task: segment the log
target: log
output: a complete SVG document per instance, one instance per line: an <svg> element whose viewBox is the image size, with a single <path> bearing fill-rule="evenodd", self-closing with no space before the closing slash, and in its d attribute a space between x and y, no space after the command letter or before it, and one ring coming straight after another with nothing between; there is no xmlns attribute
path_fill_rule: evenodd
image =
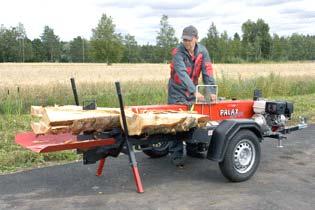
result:
<svg viewBox="0 0 315 210"><path fill-rule="evenodd" d="M31 115L37 117L42 117L44 110L45 109L41 106L31 106Z"/></svg>
<svg viewBox="0 0 315 210"><path fill-rule="evenodd" d="M41 121L39 122L31 122L31 127L33 131L36 135L49 134L56 134L63 133L72 132L70 126L48 126L44 123Z"/></svg>
<svg viewBox="0 0 315 210"><path fill-rule="evenodd" d="M68 125L72 125L74 121L78 120L102 118L107 118L112 119L112 117L116 117L118 120L120 114L118 109L113 111L111 110L69 110L49 109L45 109L45 111L43 114L42 119L46 124L51 126Z"/></svg>
<svg viewBox="0 0 315 210"><path fill-rule="evenodd" d="M171 111L157 112L149 112L138 114L134 113L130 110L126 110L126 118L128 129L129 135L154 134L161 134L181 132L190 130L191 128L198 127L206 125L209 120L208 116L194 113L180 111L178 112Z"/></svg>
<svg viewBox="0 0 315 210"><path fill-rule="evenodd" d="M82 107L78 106L57 106L53 107L47 107L43 108L35 107L31 107L35 116L41 116L40 121L31 123L31 126L35 134L55 134L67 132L71 132L73 134L79 134L83 132L97 132L110 130L116 127L122 128L122 121L120 118L120 110L117 108L98 108L95 110L82 110ZM172 133L187 131L191 129L191 128L203 126L209 121L208 116L185 111L150 111L139 113L134 113L131 109L127 108L125 110L129 135L155 134Z"/></svg>
<svg viewBox="0 0 315 210"><path fill-rule="evenodd" d="M89 132L98 131L96 132L107 131L112 129L115 127L120 127L120 123L119 114L107 114L109 115L104 115L97 117L90 118L80 119L73 121L73 123L70 127L73 134L78 134L84 131Z"/></svg>
<svg viewBox="0 0 315 210"><path fill-rule="evenodd" d="M46 134L51 133L53 134L66 132L70 132L74 134L78 134L84 131L100 131L109 130L115 127L120 127L119 116L120 116L120 112L118 108L98 108L95 110L82 110L82 107L78 106L57 106L53 107L46 107L41 109L37 107L36 108L32 107L32 110L41 110L33 113L41 113L34 116L41 116L40 122L35 122L31 123L32 130L36 134Z"/></svg>
<svg viewBox="0 0 315 210"><path fill-rule="evenodd" d="M78 106L72 105L60 106L56 105L53 107L45 107L45 108L42 106L31 106L31 115L37 117L42 117L45 111L45 109L49 109L62 110L82 110L82 106Z"/></svg>

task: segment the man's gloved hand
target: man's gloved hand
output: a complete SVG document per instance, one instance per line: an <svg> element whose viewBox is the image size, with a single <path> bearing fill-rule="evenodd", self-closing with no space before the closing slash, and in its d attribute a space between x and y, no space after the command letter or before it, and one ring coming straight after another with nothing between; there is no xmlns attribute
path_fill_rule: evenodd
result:
<svg viewBox="0 0 315 210"><path fill-rule="evenodd" d="M197 101L204 102L202 101L206 101L206 98L201 93L197 92L196 91L195 96L197 99ZM216 101L217 97L216 98L216 94L210 94L209 96L211 97L207 99L208 101L210 98L210 101Z"/></svg>
<svg viewBox="0 0 315 210"><path fill-rule="evenodd" d="M216 94L210 94L210 97L211 101L215 101L217 99Z"/></svg>
<svg viewBox="0 0 315 210"><path fill-rule="evenodd" d="M198 101L204 101L205 99L203 95L201 93L197 92L196 91L195 96Z"/></svg>

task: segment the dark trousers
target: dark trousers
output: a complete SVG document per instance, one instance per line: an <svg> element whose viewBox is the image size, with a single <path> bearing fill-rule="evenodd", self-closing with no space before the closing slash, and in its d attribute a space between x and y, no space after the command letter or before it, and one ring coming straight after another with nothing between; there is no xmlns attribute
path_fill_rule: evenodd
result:
<svg viewBox="0 0 315 210"><path fill-rule="evenodd" d="M185 91L183 91L179 88L176 88L176 84L174 84L170 79L168 86L168 104L185 104L189 105L193 103L195 100L194 95L187 97ZM169 151L172 162L176 165L182 165L184 164L184 160L186 156L186 148L182 140L176 140L172 141L169 145Z"/></svg>
<svg viewBox="0 0 315 210"><path fill-rule="evenodd" d="M184 150L184 146L183 141L179 140L174 140L176 141L172 141L169 146L169 151L171 155L175 156L180 157L184 156L184 153L186 153Z"/></svg>
<svg viewBox="0 0 315 210"><path fill-rule="evenodd" d="M186 149L184 144L183 141L179 140L175 140L170 143L169 148L170 158L173 164L177 166L183 166L185 161L186 155Z"/></svg>

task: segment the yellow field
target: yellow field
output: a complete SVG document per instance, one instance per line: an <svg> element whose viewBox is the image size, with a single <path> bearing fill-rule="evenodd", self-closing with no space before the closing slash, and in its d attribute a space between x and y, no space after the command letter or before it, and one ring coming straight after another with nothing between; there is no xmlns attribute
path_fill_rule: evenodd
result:
<svg viewBox="0 0 315 210"><path fill-rule="evenodd" d="M43 85L61 83L69 83L69 77L75 77L77 82L112 82L117 80L124 81L145 81L149 80L162 81L168 79L169 75L169 64L114 64L110 66L103 64L82 64L39 63L0 63L0 86L4 87L26 85ZM214 64L215 76L220 78L222 75L230 77L240 77L245 78L259 76L266 76L273 72L282 76L288 76L315 77L315 62L307 62L307 63L253 64Z"/></svg>

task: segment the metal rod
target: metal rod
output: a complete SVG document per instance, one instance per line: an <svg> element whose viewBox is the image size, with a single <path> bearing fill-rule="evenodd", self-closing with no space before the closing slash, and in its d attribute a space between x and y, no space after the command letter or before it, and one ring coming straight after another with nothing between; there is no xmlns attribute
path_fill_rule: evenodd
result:
<svg viewBox="0 0 315 210"><path fill-rule="evenodd" d="M132 145L131 144L129 141L128 136L129 135L128 130L125 113L124 110L124 106L121 91L120 84L119 82L115 82L116 90L118 97L121 113L121 117L123 122L124 134L124 142L126 143L128 154L129 159L132 170L134 177L138 193L142 193L144 192L143 189L141 179L139 174L136 160Z"/></svg>
<svg viewBox="0 0 315 210"><path fill-rule="evenodd" d="M119 101L121 113L121 117L123 122L124 134L125 134L124 136L126 144L128 151L131 151L133 149L128 139L128 136L129 134L126 119L124 110L124 106L122 96L120 87L120 83L119 82L115 82L116 88L117 93ZM129 157L130 162L133 166L137 166L137 164L134 153L132 154L130 154Z"/></svg>
<svg viewBox="0 0 315 210"><path fill-rule="evenodd" d="M69 79L71 80L71 84L74 97L75 101L75 103L78 107L79 105L79 101L78 97L77 90L75 82L75 79L73 78Z"/></svg>

